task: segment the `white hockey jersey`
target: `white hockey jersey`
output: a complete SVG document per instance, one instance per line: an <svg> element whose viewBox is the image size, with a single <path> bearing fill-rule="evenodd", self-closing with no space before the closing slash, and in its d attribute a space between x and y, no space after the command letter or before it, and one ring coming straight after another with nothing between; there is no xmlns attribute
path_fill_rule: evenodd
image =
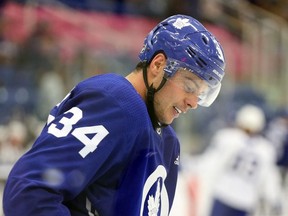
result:
<svg viewBox="0 0 288 216"><path fill-rule="evenodd" d="M276 151L272 144L268 142L265 138L258 136L251 137L241 130L236 128L225 128L216 133L211 142L211 146L205 155L205 159L210 160L210 165L213 165L213 170L214 174L212 195L232 207L249 211L255 207L260 197L271 203L276 202L280 192L280 177L275 163L276 159Z"/></svg>

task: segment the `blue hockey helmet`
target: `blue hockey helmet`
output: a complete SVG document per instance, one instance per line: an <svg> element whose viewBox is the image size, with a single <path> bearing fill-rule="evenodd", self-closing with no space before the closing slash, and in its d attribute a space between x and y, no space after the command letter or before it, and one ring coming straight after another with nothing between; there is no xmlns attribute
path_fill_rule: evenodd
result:
<svg viewBox="0 0 288 216"><path fill-rule="evenodd" d="M185 69L191 71L203 80L207 82L209 89L199 96L198 104L207 107L211 105L219 94L221 87L221 82L225 73L224 71L225 67L225 60L223 50L220 44L212 33L211 33L198 21L190 16L182 15L176 15L169 17L158 24L145 38L143 47L139 55L140 61L149 63L157 53L162 52L167 56L167 63L164 70L167 78L172 76L180 69Z"/></svg>

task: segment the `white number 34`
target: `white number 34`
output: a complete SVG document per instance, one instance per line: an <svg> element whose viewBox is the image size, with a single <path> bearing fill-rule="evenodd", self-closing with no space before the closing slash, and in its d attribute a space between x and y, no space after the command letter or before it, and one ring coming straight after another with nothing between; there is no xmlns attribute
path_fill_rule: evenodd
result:
<svg viewBox="0 0 288 216"><path fill-rule="evenodd" d="M73 125L74 125L83 117L83 113L82 110L77 107L74 107L64 113L72 113L71 117L62 117L59 121L59 123L63 125L61 129L57 128L57 124L53 123L49 126L48 130L48 134L49 133L59 138L67 136L72 130L72 135L84 144L84 146L79 152L80 155L84 158L90 153L94 151L102 140L106 137L109 133L103 125L89 126L85 127L81 127L75 128L73 131ZM48 119L47 124L51 123L55 118L54 116L50 115L49 115ZM92 138L87 136L89 134L95 134Z"/></svg>

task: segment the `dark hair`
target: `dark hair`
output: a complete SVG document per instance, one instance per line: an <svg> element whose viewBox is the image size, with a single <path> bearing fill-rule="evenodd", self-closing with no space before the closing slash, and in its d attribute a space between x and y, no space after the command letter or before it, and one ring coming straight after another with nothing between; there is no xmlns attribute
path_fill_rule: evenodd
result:
<svg viewBox="0 0 288 216"><path fill-rule="evenodd" d="M147 64L146 62L138 62L135 68L137 71L140 70L141 70L148 65Z"/></svg>
<svg viewBox="0 0 288 216"><path fill-rule="evenodd" d="M163 52L165 51L159 50L158 51L154 53L152 57L148 63L146 61L142 62L140 62L136 65L135 69L137 70L141 70L145 67L146 67L150 64L152 60L156 55L160 53L164 54L164 55L167 60L167 57L165 53Z"/></svg>

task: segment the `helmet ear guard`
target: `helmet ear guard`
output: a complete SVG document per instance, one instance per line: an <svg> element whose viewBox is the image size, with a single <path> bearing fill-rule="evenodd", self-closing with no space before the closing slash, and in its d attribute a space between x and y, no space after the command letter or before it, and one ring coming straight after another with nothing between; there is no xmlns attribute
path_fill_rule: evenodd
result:
<svg viewBox="0 0 288 216"><path fill-rule="evenodd" d="M220 44L212 34L199 22L193 18L185 15L174 15L161 22L149 33L145 39L143 48L139 55L140 61L145 61L149 63L156 53L163 52L167 58L167 64L164 70L167 77L173 76L179 69L183 68L190 71L202 79L206 81L210 89L204 94L199 97L199 106L210 106L216 98L220 91L221 87L221 82L224 75L225 61L223 51Z"/></svg>

